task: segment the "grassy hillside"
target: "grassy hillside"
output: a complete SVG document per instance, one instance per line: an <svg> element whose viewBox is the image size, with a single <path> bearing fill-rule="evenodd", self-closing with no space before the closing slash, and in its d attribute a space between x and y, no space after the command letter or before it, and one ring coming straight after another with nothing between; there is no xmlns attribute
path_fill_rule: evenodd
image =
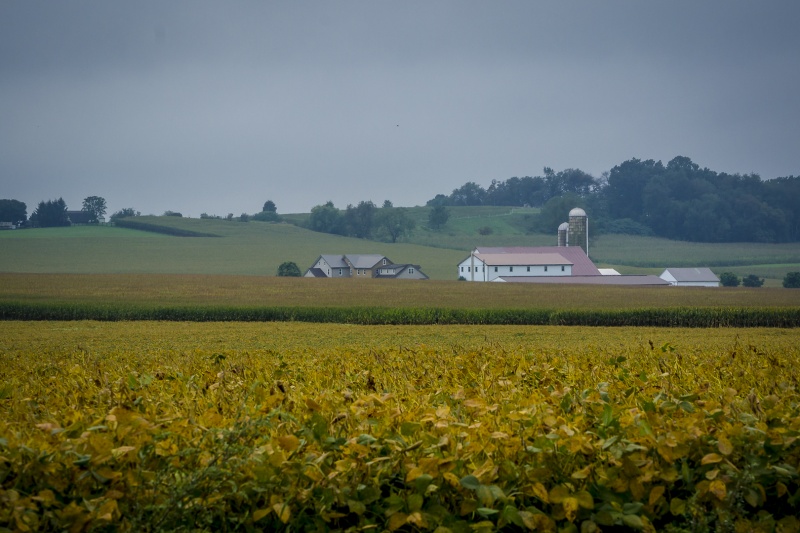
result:
<svg viewBox="0 0 800 533"><path fill-rule="evenodd" d="M136 217L137 221L218 236L214 237L178 237L107 226L34 229L0 232L0 272L65 273L167 273L245 275L274 275L282 261L294 261L303 271L322 253L381 253L394 261L420 264L431 279L454 280L455 266L474 246L546 246L555 244L556 235L526 234L526 227L537 210L502 207L454 207L446 227L439 231L431 231L426 226L429 207L413 207L408 210L417 223L417 229L402 243L390 244L312 232L290 224L167 217ZM590 255L598 266L614 267L624 274L659 273L666 267L709 266L718 274L729 270L740 276L755 274L766 279L765 286L778 287L787 272L800 270L800 243L772 244L750 243L691 243L625 235L604 235L590 239ZM308 217L307 213L284 216L297 223Z"/></svg>
<svg viewBox="0 0 800 533"><path fill-rule="evenodd" d="M427 228L428 217L431 207L416 207L406 208L409 214L416 224L416 228L410 236L404 238L404 242L426 246L457 249L467 251L479 245L508 246L518 245L525 246L543 246L555 244L555 236L536 234L528 235L526 229L530 222L529 218L537 214L540 210L533 208L516 208L500 206L464 207L448 207L450 217L447 224L440 230L434 231ZM283 216L285 220L294 224L305 225L310 214L291 214ZM480 231L487 228L491 231L488 235L482 235Z"/></svg>
<svg viewBox="0 0 800 533"><path fill-rule="evenodd" d="M304 272L321 253L382 253L396 262L420 264L425 272L434 279L454 279L457 263L467 252L408 244L380 243L313 232L288 224L276 224L252 221L247 223L220 220L171 217L137 217L137 221L166 225L186 230L212 234L219 237L173 237L156 233L105 226L93 227L48 228L0 232L0 272L63 273L164 273L254 275L274 275L282 261L294 261Z"/></svg>

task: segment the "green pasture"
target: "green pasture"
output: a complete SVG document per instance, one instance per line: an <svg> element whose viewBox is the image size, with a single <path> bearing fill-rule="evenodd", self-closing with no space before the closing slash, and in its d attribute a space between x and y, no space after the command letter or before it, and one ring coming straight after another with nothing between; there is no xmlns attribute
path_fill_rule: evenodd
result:
<svg viewBox="0 0 800 533"><path fill-rule="evenodd" d="M428 218L431 207L417 207L405 208L410 216L415 222L416 228L410 235L403 238L403 242L439 248L449 248L468 251L477 246L542 246L555 245L556 235L527 234L526 229L531 217L540 211L536 208L515 208L504 206L474 206L448 207L450 214L447 224L436 232L427 228ZM282 215L285 220L294 224L303 225L308 222L309 213ZM480 233L488 227L490 232L487 236Z"/></svg>
<svg viewBox="0 0 800 533"><path fill-rule="evenodd" d="M131 230L107 226L84 226L19 230L0 232L0 272L51 273L111 273L265 275L273 276L283 261L294 261L304 272L320 254L355 253L376 253L385 255L395 262L420 264L424 272L434 279L455 279L456 264L468 253L450 249L440 249L405 243L383 243L312 232L289 224L278 224L254 221L248 222L170 217L137 217L137 221L164 225L219 236L215 237L174 237L151 232Z"/></svg>

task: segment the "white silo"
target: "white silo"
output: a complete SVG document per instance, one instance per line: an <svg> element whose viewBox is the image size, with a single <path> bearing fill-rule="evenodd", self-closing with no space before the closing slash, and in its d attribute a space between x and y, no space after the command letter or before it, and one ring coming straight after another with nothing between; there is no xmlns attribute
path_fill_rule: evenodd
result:
<svg viewBox="0 0 800 533"><path fill-rule="evenodd" d="M569 244L568 235L569 229L569 225L568 221L563 223L558 226L557 241L557 247L567 247Z"/></svg>
<svg viewBox="0 0 800 533"><path fill-rule="evenodd" d="M572 246L577 246L581 247L588 257L588 218L586 213L583 209L576 207L569 212L568 233L568 244Z"/></svg>

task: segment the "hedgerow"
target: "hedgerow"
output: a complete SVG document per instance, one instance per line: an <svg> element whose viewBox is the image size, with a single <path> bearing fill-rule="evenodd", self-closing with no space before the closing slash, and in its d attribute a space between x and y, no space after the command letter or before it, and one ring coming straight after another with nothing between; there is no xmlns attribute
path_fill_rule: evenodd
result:
<svg viewBox="0 0 800 533"><path fill-rule="evenodd" d="M605 310L586 309L568 310L526 309L418 308L390 307L241 307L217 305L176 306L110 305L83 303L30 303L0 302L0 320L91 320L110 321L131 320L206 321L292 321L318 323L337 323L371 325L479 324L484 325L567 325L612 326L699 327L765 327L794 328L800 326L800 308L765 308L735 307L623 309Z"/></svg>

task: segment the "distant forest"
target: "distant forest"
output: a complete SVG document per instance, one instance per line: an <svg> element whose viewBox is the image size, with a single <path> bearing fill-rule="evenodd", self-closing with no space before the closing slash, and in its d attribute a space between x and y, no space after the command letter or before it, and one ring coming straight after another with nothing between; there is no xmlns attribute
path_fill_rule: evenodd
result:
<svg viewBox="0 0 800 533"><path fill-rule="evenodd" d="M599 232L651 235L673 239L704 242L788 242L800 240L800 177L794 176L763 180L756 174L747 175L720 173L699 166L687 157L679 156L664 165L660 161L632 159L616 166L598 179L576 168L557 172L545 167L543 176L512 177L503 181L493 180L487 189L469 181L448 195L438 194L426 204L430 206L520 206L541 207L541 215L532 218L530 231L554 232L572 207L582 207L590 217L590 229Z"/></svg>

